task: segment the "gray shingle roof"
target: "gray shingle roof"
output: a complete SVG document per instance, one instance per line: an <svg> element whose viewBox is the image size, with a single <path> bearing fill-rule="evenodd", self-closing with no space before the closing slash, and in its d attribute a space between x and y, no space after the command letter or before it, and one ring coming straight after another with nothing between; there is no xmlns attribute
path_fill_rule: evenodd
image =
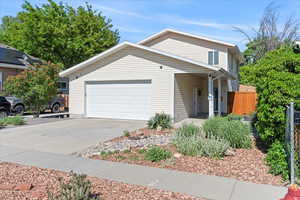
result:
<svg viewBox="0 0 300 200"><path fill-rule="evenodd" d="M38 64L42 63L42 61L36 58L25 53L14 48L4 44L0 44L0 63L3 64L11 64L15 65L26 66L34 64Z"/></svg>

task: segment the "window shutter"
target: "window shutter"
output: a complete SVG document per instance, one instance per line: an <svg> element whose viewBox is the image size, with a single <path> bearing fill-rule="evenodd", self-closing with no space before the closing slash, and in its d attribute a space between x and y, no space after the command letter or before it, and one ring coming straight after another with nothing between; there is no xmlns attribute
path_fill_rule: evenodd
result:
<svg viewBox="0 0 300 200"><path fill-rule="evenodd" d="M209 65L213 65L213 51L208 51L208 63Z"/></svg>
<svg viewBox="0 0 300 200"><path fill-rule="evenodd" d="M218 51L214 51L214 65L218 65L219 63L219 52Z"/></svg>

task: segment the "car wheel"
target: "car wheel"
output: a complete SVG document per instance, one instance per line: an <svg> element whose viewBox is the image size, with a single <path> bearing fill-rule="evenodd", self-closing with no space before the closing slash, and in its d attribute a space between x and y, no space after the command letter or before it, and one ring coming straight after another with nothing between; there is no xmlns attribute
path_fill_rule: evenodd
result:
<svg viewBox="0 0 300 200"><path fill-rule="evenodd" d="M51 109L52 113L59 113L60 111L60 105L57 103L55 103L52 107Z"/></svg>
<svg viewBox="0 0 300 200"><path fill-rule="evenodd" d="M4 118L8 116L8 113L4 110L0 110L0 118Z"/></svg>
<svg viewBox="0 0 300 200"><path fill-rule="evenodd" d="M16 105L14 108L15 113L19 115L23 115L25 110L24 106L22 105Z"/></svg>

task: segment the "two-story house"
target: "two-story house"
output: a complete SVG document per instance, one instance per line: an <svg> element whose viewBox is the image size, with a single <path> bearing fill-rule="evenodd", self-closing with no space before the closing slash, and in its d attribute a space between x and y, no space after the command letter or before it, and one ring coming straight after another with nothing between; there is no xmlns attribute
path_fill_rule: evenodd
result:
<svg viewBox="0 0 300 200"><path fill-rule="evenodd" d="M242 60L241 53L236 45L204 37L168 29L151 36L137 43L124 42L108 50L85 61L60 73L61 77L69 77L69 112L74 116L78 116L123 119L132 119L145 120L157 113L163 112L171 115L177 121L190 117L205 116L212 116L216 114L227 113L227 91L237 91L239 85L238 80L239 64Z"/></svg>

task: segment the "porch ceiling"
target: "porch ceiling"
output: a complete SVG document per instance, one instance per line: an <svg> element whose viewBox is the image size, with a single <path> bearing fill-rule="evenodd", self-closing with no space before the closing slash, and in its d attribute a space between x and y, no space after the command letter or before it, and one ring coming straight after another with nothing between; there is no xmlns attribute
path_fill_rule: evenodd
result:
<svg viewBox="0 0 300 200"><path fill-rule="evenodd" d="M215 71L204 71L192 73L175 73L178 74L191 74L195 76L202 77L208 77L206 76L210 75L214 78L219 77L217 78L225 79L229 79L236 80L237 78L237 77L225 70L221 68Z"/></svg>

